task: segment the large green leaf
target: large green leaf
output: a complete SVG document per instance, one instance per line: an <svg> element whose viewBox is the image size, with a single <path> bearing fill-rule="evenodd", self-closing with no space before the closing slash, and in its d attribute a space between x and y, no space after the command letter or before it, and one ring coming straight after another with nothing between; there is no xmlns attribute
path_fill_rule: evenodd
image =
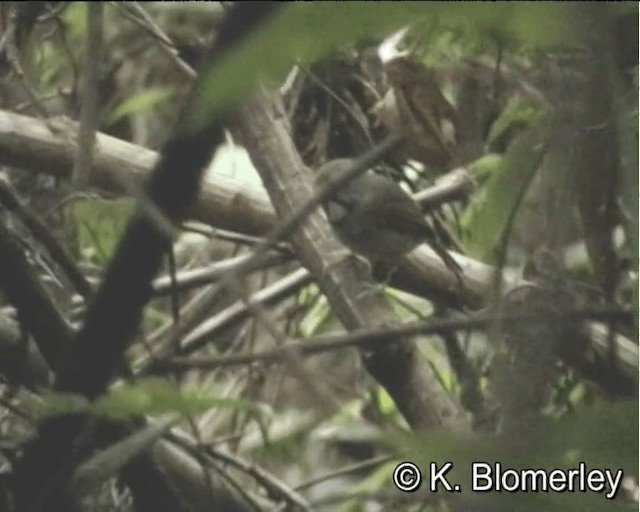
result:
<svg viewBox="0 0 640 512"><path fill-rule="evenodd" d="M463 214L461 220L463 243L468 254L486 262L494 262L500 247L509 231L514 214L545 154L545 123L539 123L537 126L524 132L510 145L506 154L502 159L491 158L490 164L482 167L484 175L490 174L481 188L475 193L472 201Z"/></svg>
<svg viewBox="0 0 640 512"><path fill-rule="evenodd" d="M108 122L113 124L126 117L138 113L144 113L150 110L159 104L166 103L173 95L175 91L169 87L150 87L128 98L115 108L108 116Z"/></svg>
<svg viewBox="0 0 640 512"><path fill-rule="evenodd" d="M523 101L517 98L512 98L507 104L500 116L492 125L489 133L487 143L491 143L510 130L516 129L521 126L526 126L537 119L540 111L540 106L532 102Z"/></svg>

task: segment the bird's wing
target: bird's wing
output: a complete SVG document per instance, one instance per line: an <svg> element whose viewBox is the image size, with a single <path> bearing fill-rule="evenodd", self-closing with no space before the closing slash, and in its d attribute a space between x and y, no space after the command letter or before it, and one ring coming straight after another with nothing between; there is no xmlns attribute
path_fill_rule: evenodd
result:
<svg viewBox="0 0 640 512"><path fill-rule="evenodd" d="M429 241L433 239L433 231L431 227L425 219L417 206L412 202L406 200L406 198L389 198L372 205L380 213L372 217L376 219L378 227L384 228L406 234L417 240L422 240Z"/></svg>
<svg viewBox="0 0 640 512"><path fill-rule="evenodd" d="M385 211L384 215L373 216L375 217L378 229L386 229L395 231L399 233L403 233L417 241L426 242L436 253L448 268L459 278L460 266L448 253L431 226L415 203L407 203L406 200L399 200L389 199L379 204L380 211Z"/></svg>

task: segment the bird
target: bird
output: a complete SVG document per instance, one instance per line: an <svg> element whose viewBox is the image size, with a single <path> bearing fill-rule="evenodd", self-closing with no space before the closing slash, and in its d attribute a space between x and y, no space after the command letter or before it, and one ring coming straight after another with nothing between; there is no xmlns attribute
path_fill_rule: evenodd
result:
<svg viewBox="0 0 640 512"><path fill-rule="evenodd" d="M323 205L331 226L341 242L355 253L373 261L381 261L397 264L398 260L425 241L459 280L461 271L461 267L442 245L417 203L396 182L373 169L369 169L333 192ZM336 178L340 174L353 166L355 160L348 158L341 158L327 161L317 171L315 181L317 187L321 188Z"/></svg>

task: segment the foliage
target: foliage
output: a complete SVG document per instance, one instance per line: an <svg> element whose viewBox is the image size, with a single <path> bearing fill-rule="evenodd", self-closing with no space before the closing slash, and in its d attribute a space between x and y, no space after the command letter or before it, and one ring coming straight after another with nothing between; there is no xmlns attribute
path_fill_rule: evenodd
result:
<svg viewBox="0 0 640 512"><path fill-rule="evenodd" d="M125 117L134 115L137 113L144 113L160 104L165 103L171 98L175 91L168 87L157 87L144 90L119 104L108 117L110 123L115 123Z"/></svg>
<svg viewBox="0 0 640 512"><path fill-rule="evenodd" d="M499 160L484 161L482 167L483 173L492 172L484 183L463 215L461 222L466 250L477 258L493 264L497 257L496 251L505 243L504 238L508 235L512 218L544 156L545 140L541 139L542 131L539 126L522 134L512 143L504 157Z"/></svg>
<svg viewBox="0 0 640 512"><path fill-rule="evenodd" d="M423 434L408 434L396 433L383 436L383 441L393 446L400 460L409 460L424 468L432 461L440 467L446 462L453 462L453 470L446 478L451 482L458 482L463 489L471 489L471 464L478 461L489 462L500 462L504 468L540 469L575 468L579 462L584 462L588 468L622 469L625 476L636 472L638 445L638 405L636 401L613 404L601 403L591 408L581 408L558 421L545 419L533 424L522 425L521 431L496 437L473 437L447 432ZM591 496L581 493L553 494L549 493L486 493L487 499L498 510L518 510L527 511L546 510L555 511L578 510L633 510L636 505L632 503L608 503L604 496ZM425 478L424 487L429 482Z"/></svg>
<svg viewBox="0 0 640 512"><path fill-rule="evenodd" d="M359 39L391 32L407 24L453 27L458 26L470 27L479 32L506 30L518 35L522 40L540 45L554 45L572 36L565 28L569 13L561 4L500 4L491 9L472 2L455 5L443 3L406 3L402 5L357 3L341 4L331 2L316 5L306 4L293 4L284 9L271 21L225 59L210 76L204 87L206 94L192 111L199 119L235 102L255 86L259 76L265 73L274 80L280 80L295 61L314 61L343 46ZM327 27L331 27L331 38L321 37Z"/></svg>
<svg viewBox="0 0 640 512"><path fill-rule="evenodd" d="M288 273L296 263L287 263L239 278L236 289L220 291L212 280L178 290L167 287L150 301L132 353L154 355L132 382L114 384L108 393L94 401L47 391L23 402L37 420L77 413L117 421L149 416L163 420L94 455L79 468L73 480L82 492L91 492L174 427L185 427L213 460L211 447L249 461L244 469L203 458L208 470L224 467L225 476L251 494L282 503L281 496L254 474L257 468L320 507L326 499L330 510L366 511L376 509L418 510L423 504L387 495L395 461L340 473L340 469L385 453L423 465L430 461L453 461L463 482L471 460L495 460L511 467L571 467L581 460L595 467L620 468L637 480L638 442L638 402L614 400L589 373L554 354L547 398L527 411L536 419L517 432L467 436L448 431L412 433L389 391L365 374L369 348L336 350L308 358L294 354L280 363L225 363L211 371L167 372L163 368L167 353L191 358L193 352L180 343L211 318L222 322L196 355L225 359L271 350L295 337L310 343L341 328L332 307L316 283L243 310L247 298ZM401 49L437 75L448 101L460 110L463 86L476 82L477 110L460 115L459 123L479 122L481 138L472 157L457 163L475 178L476 188L432 213L449 231L456 231L465 256L518 273L541 247L551 249L554 255L578 254L550 280L580 306L609 304L597 287L574 197L576 191L590 188L579 173L571 175L572 136L579 131L570 115L585 107L572 91L579 81L590 11L572 3L327 2L288 4L204 75L179 129L182 136L214 116L243 104L259 86L280 87L302 104L309 98L295 95L310 81L317 85L310 96L329 97L327 111L338 117L366 118L381 103L358 111L352 84L362 96L379 94L361 75L344 79L370 46L407 25L411 29ZM194 68L219 19L189 10L194 5L143 5L173 42L161 52L158 37L124 15L117 4L105 7L105 55L101 84L101 130L144 146L159 147L168 135L192 82L167 54L190 55ZM42 113L25 107L24 90L28 84L51 114L79 115L87 31L85 3L63 5L57 28L22 48L26 82L17 82L22 95L2 106L40 117ZM134 211L136 198L77 197L63 180L52 193L28 183L24 201L36 210L46 193L52 196L39 213L45 220L64 203L65 244L81 271L101 278ZM620 223L626 236L615 248L623 256L614 305L637 306L637 275L624 269L637 260L637 182L637 66L631 94L624 74L611 71L618 161L624 182L620 187ZM451 331L493 421L502 411L491 391L498 360L510 368L515 358L496 329L472 334ZM206 232L196 246L174 246L177 271L188 275L243 252L253 242L196 225L188 228ZM462 396L469 385L440 336L415 336L422 370L433 373L451 399L466 406ZM487 506L495 510L602 510L600 495L549 495L487 496ZM89 302L78 302L56 265L34 252L37 267L54 285L47 285L61 311L78 327ZM437 296L419 299L384 285L398 323L450 314ZM261 190L229 197L215 196L223 179L242 179L231 157L222 171L214 164L206 195L233 207L254 207L244 198L263 197ZM542 226L541 213L550 206L535 185L540 182L558 194L553 226ZM605 5L603 25L618 16L637 15L637 3ZM334 128L320 102L307 111L329 138ZM611 509L629 510L638 504L626 498L609 504ZM535 364L545 342L540 335L527 360ZM450 510L445 499L423 505L424 510ZM526 212L525 203L532 197L542 204L540 211ZM207 293L217 298L199 311L201 297ZM635 326L611 324L628 336ZM534 283L536 290L550 284L544 275ZM336 81L322 74L336 64ZM559 310L555 294L545 306ZM216 228L218 219L197 213ZM248 225L246 235L265 235ZM321 146L320 135L308 143ZM523 242L522 231L535 241ZM169 282L169 263L162 271ZM483 277L472 282L481 289Z"/></svg>
<svg viewBox="0 0 640 512"><path fill-rule="evenodd" d="M147 415L160 415L170 413L176 413L186 417L203 412L214 407L219 408L231 408L241 410L251 410L253 405L239 400L216 398L210 390L200 389L189 390L180 388L166 379L152 378L142 380L134 384L115 385L108 393L91 404L85 398L73 395L54 393L45 394L41 400L33 400L30 407L39 418L76 413L84 413L115 420Z"/></svg>
<svg viewBox="0 0 640 512"><path fill-rule="evenodd" d="M134 206L133 200L127 198L112 200L93 199L77 201L71 204L72 213L76 220L78 228L77 239L80 254L86 260L104 265L109 261L125 228Z"/></svg>

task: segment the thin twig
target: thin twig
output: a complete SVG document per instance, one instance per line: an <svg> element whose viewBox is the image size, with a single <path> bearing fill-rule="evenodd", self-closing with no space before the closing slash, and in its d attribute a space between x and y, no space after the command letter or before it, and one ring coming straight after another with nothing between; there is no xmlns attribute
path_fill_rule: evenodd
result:
<svg viewBox="0 0 640 512"><path fill-rule="evenodd" d="M49 252L54 261L58 264L78 293L86 298L90 296L92 292L91 285L79 269L74 261L66 251L58 242L47 227L43 224L37 216L24 206L7 180L0 178L0 202L20 219L33 235Z"/></svg>
<svg viewBox="0 0 640 512"><path fill-rule="evenodd" d="M230 284L231 280L251 266L261 262L268 250L294 230L298 225L337 189L364 172L376 163L385 155L397 147L403 140L402 136L394 134L388 137L375 147L360 157L354 160L352 165L336 179L329 184L324 186L307 201L301 204L292 211L290 215L275 226L254 250L250 258L238 265L234 272L230 272L228 278L222 281L224 285Z"/></svg>
<svg viewBox="0 0 640 512"><path fill-rule="evenodd" d="M261 308L284 296L288 296L312 281L312 277L306 269L301 268L255 293L244 301L239 301L208 319L182 340L181 353L191 352L201 348L206 341L213 338L218 330L228 326L230 322L239 320L254 312L256 308Z"/></svg>
<svg viewBox="0 0 640 512"><path fill-rule="evenodd" d="M12 70L18 78L21 86L39 115L46 120L49 116L49 113L38 97L36 93L30 85L19 60L19 53L16 47L15 34L15 19L12 18L9 22L5 35L0 44L5 46L6 50L5 54L10 64Z"/></svg>
<svg viewBox="0 0 640 512"><path fill-rule="evenodd" d="M335 101L339 104L354 121L357 126L362 129L363 134L370 144L373 146L373 140L368 129L361 121L355 113L353 112L351 107L339 96L308 68L304 67L300 68L322 89Z"/></svg>
<svg viewBox="0 0 640 512"><path fill-rule="evenodd" d="M413 194L413 199L421 205L425 209L435 209L445 203L461 199L466 199L476 185L474 178L466 169L458 168L446 174L439 178L434 186L425 189Z"/></svg>
<svg viewBox="0 0 640 512"><path fill-rule="evenodd" d="M80 122L78 132L78 148L72 174L72 183L77 191L85 189L89 183L89 173L92 167L93 151L99 119L99 93L100 67L102 63L103 25L103 4L98 2L88 4L87 17L87 51L85 61L85 67Z"/></svg>
<svg viewBox="0 0 640 512"><path fill-rule="evenodd" d="M195 79L197 75L196 71L180 57L175 44L171 39L141 6L135 1L130 3L119 3L117 4L121 11L125 16L152 36L153 40L158 43L159 48L167 55L188 78Z"/></svg>
<svg viewBox="0 0 640 512"><path fill-rule="evenodd" d="M168 249L169 278L170 276L170 294L171 306L172 320L175 332L177 332L180 321L180 299L178 291L176 273L176 260L175 249L173 245ZM178 341L175 348L179 348L179 341Z"/></svg>
<svg viewBox="0 0 640 512"><path fill-rule="evenodd" d="M182 230L186 232L190 232L201 235L208 238L215 238L239 244L254 246L260 243L263 239L262 237L254 236L213 227L209 225L196 222L185 222L182 226ZM285 242L274 245L274 249L284 253L291 254L291 247Z"/></svg>
<svg viewBox="0 0 640 512"><path fill-rule="evenodd" d="M251 256L247 254L243 254L235 257L222 260L202 268L193 269L181 271L176 274L176 287L178 291L185 291L193 288L210 284L220 280L229 270L235 268L239 263ZM276 266L291 261L291 257L282 254L278 252L269 252L263 264L256 268L248 269L251 271L259 270ZM162 276L154 280L153 285L154 293L160 295L170 293L172 285L170 276Z"/></svg>
<svg viewBox="0 0 640 512"><path fill-rule="evenodd" d="M359 329L340 336L324 336L309 340L297 340L279 348L252 354L242 354L219 357L178 357L160 365L172 369L208 369L244 365L259 362L270 363L279 362L290 358L292 353L298 356L312 356L328 351L377 343L394 343L400 341L408 341L413 336L420 334L438 334L460 330L478 330L494 325L499 322L508 324L512 323L543 320L548 322L550 315L530 314L503 316L492 313L484 313L465 318L455 318L413 322L397 327L372 330ZM617 308L584 308L562 311L562 320L577 319L595 319L625 316L633 313Z"/></svg>
<svg viewBox="0 0 640 512"><path fill-rule="evenodd" d="M273 499L284 499L298 510L303 510L308 511L312 510L307 501L299 494L274 475L254 463L250 463L234 455L207 446L205 449L208 456L213 459L217 459L242 471L255 479L258 483L264 487ZM190 451L194 448L189 443L175 435L171 435L172 440L184 448Z"/></svg>
<svg viewBox="0 0 640 512"><path fill-rule="evenodd" d="M390 455L382 455L343 467L337 470L320 476L307 481L295 487L295 491L300 491L332 479L339 478L371 469L379 466L394 459L394 457Z"/></svg>

